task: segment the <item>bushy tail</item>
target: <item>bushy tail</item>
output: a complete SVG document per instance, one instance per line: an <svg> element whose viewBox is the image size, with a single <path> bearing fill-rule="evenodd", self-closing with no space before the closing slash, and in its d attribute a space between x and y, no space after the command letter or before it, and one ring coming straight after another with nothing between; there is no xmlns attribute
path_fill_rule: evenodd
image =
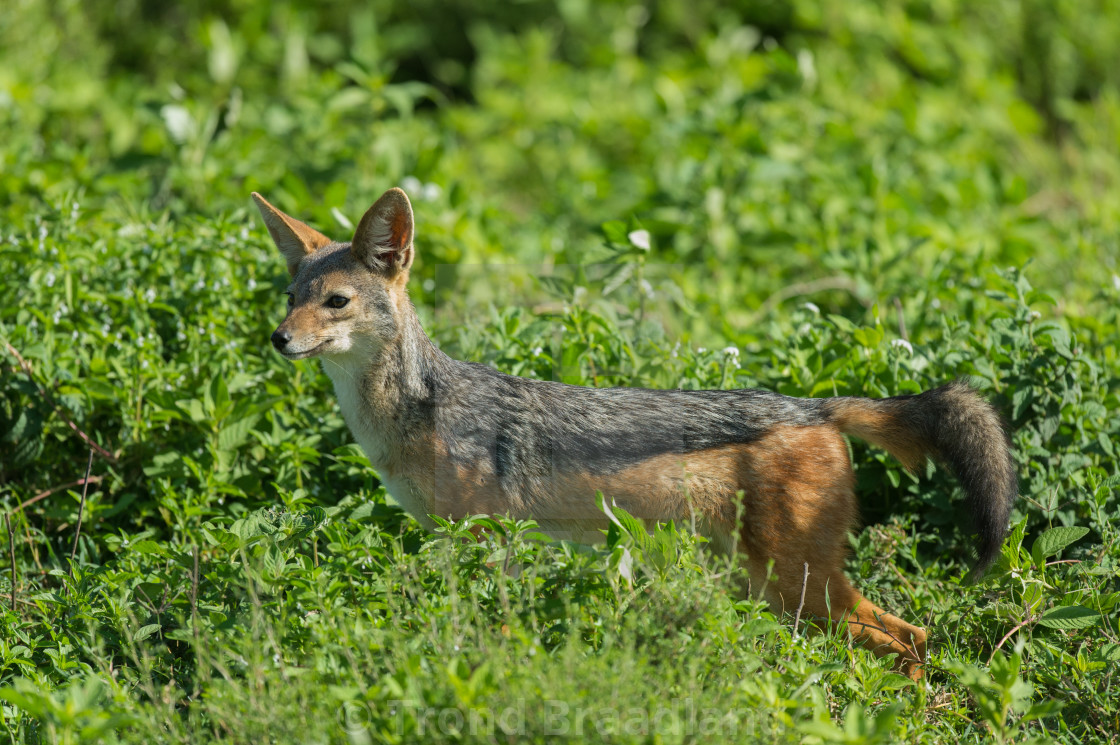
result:
<svg viewBox="0 0 1120 745"><path fill-rule="evenodd" d="M983 570L997 557L1009 526L1009 516L1018 492L1016 469L1010 453L1008 436L998 413L965 382L959 381L916 395L906 395L883 399L837 398L830 401L829 414L841 431L886 449L912 471L923 465L929 456L947 464L964 487L980 541L976 571Z"/></svg>

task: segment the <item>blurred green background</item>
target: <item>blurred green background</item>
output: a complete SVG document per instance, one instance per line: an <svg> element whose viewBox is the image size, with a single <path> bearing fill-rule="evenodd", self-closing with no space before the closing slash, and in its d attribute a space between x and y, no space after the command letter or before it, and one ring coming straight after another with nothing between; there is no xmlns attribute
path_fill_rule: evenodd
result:
<svg viewBox="0 0 1120 745"><path fill-rule="evenodd" d="M1103 624L1028 650L1027 679L1071 712L1054 729L1090 738L1116 730L1117 698L1097 677L1118 657L1114 590L1084 590L1117 578L1117 451L1120 435L1120 2L1113 0L600 1L415 2L4 0L0 17L0 336L30 364L29 375L6 347L0 354L0 502L12 516L22 607L0 645L0 686L33 677L44 702L68 700L61 686L77 674L112 669L138 648L153 656L137 680L197 694L215 673L185 650L193 638L134 640L128 628L203 628L236 656L273 628L237 603L263 593L244 547L260 546L261 508L280 508L290 532L269 547L274 584L295 571L351 588L400 573L351 574L362 550L415 568L441 550L395 510L351 441L317 365L279 360L266 340L284 312L285 270L247 197L251 190L340 240L384 189L402 185L414 200L418 256L410 289L430 333L448 352L517 374L585 384L691 388L761 386L793 395L897 395L966 375L1008 418L1025 495L1015 513L1021 543L1051 526L1090 530L1073 552L1097 573L1065 575L1002 604L956 585L972 541L950 478L914 479L880 452L853 444L865 520L852 567L919 609L961 631L945 658L988 666L995 643L1043 602L1095 604ZM903 740L950 715L919 706L898 721L881 719L887 739ZM70 422L110 452L95 462L81 536L72 546L88 449ZM848 677L818 713L890 691ZM157 574L181 592L141 619L131 615ZM352 632L343 608L380 607L367 597L338 596L322 627ZM275 587L269 618L324 599L314 593L286 595ZM197 581L200 561L202 598L222 613L199 621L185 586ZM56 719L0 709L10 733ZM562 583L587 576L567 563L541 548ZM200 716L211 726L246 715L238 703ZM420 622L398 607L399 629L402 650ZM509 620L494 614L460 621L488 633ZM424 591L453 605L461 592L440 580ZM298 658L303 648L278 631L277 656ZM199 711L153 688L137 698ZM882 566L885 554L921 579L912 584ZM621 615L624 604L600 586L590 595ZM450 653L432 641L422 665ZM1003 568L1016 575L1017 543ZM767 659L802 654L788 645ZM67 575L72 547L79 579Z"/></svg>
<svg viewBox="0 0 1120 745"><path fill-rule="evenodd" d="M336 208L353 221L380 191L409 177L439 188L420 191L426 267L465 260L585 263L600 243L594 229L608 219L637 215L654 230L658 259L695 265L699 303L745 321L777 282L803 281L826 273L860 276L856 300L870 301L883 292L933 292L961 256L1009 266L1035 259L1035 271L1067 302L1082 303L1116 268L1116 190L1120 5L1111 1L877 2L523 2L493 4L446 2L39 2L12 0L0 16L0 113L6 131L1 196L8 224L70 196L110 218L232 213L254 188L336 234L346 231L331 215Z"/></svg>

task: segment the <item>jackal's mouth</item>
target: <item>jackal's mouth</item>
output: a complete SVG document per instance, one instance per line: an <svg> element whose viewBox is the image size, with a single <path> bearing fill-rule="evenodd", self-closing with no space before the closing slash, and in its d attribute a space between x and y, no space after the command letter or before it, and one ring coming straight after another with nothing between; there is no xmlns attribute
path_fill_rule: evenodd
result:
<svg viewBox="0 0 1120 745"><path fill-rule="evenodd" d="M315 355L326 345L333 341L332 339L327 339L309 350L294 352L286 351L281 351L281 354L286 358L293 361L307 358Z"/></svg>

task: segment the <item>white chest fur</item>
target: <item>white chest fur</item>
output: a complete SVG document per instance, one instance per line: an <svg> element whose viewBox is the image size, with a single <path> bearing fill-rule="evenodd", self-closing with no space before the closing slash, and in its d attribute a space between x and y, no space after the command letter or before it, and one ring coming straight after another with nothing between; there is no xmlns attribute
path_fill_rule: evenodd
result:
<svg viewBox="0 0 1120 745"><path fill-rule="evenodd" d="M399 443L395 443L386 425L373 410L363 395L363 376L360 369L330 361L324 361L324 369L332 380L341 411L351 433L370 461L371 465L377 470L387 491L402 508L424 525L431 525L423 495L408 476L390 474L391 466Z"/></svg>

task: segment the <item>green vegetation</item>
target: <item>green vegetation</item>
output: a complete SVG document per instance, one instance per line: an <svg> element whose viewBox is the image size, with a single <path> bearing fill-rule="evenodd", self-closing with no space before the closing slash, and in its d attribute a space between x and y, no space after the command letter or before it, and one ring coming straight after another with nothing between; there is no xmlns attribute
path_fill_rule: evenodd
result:
<svg viewBox="0 0 1120 745"><path fill-rule="evenodd" d="M854 0L846 3L598 2L413 2L8 0L0 13L0 505L12 527L0 531L0 740L23 742L406 742L411 741L816 742L1107 741L1120 732L1120 470L1120 7L1109 1ZM267 343L284 310L285 270L247 197L252 190L340 239L385 187L409 189L419 224L412 292L432 336L448 351L513 373L594 385L768 388L795 395L895 395L967 375L1009 419L1023 490L1003 559L981 584L965 584L971 542L956 483L935 468L916 479L882 452L852 443L866 527L854 537L849 571L873 601L930 630L930 674L916 686L837 634L817 634L733 593L734 577L691 536L665 525L648 538L621 516L602 547L549 543L531 525L477 518L428 535L392 505L345 428L318 364L284 362ZM81 486L90 450L80 432L96 442L88 491ZM464 537L476 522L492 528L479 543Z"/></svg>

